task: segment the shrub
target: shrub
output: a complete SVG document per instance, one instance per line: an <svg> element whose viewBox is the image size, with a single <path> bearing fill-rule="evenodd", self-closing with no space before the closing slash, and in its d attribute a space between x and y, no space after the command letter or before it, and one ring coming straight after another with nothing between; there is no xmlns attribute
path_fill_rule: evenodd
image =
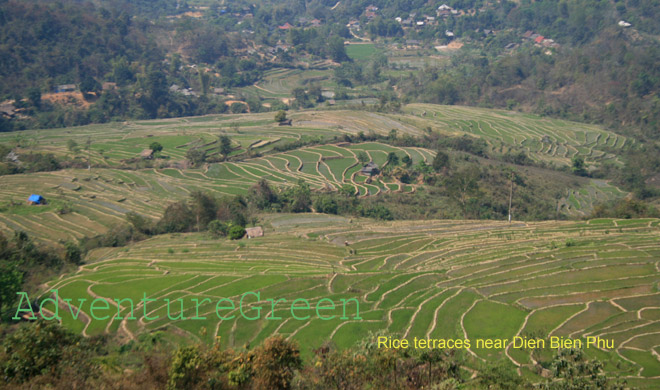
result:
<svg viewBox="0 0 660 390"><path fill-rule="evenodd" d="M159 142L155 142L155 141L151 143L149 147L154 153L157 153L163 150L163 146Z"/></svg>
<svg viewBox="0 0 660 390"><path fill-rule="evenodd" d="M193 216L192 212L185 202L178 202L172 204L166 208L163 216L157 225L158 231L162 233L182 232L189 231L194 222Z"/></svg>
<svg viewBox="0 0 660 390"><path fill-rule="evenodd" d="M236 225L238 226L233 226L229 229L228 234L229 238L232 240L236 240L240 239L244 236L246 232L244 226L240 226Z"/></svg>
<svg viewBox="0 0 660 390"><path fill-rule="evenodd" d="M286 112L283 110L281 110L277 112L274 118L276 122L283 122L287 120Z"/></svg>
<svg viewBox="0 0 660 390"><path fill-rule="evenodd" d="M314 207L318 213L334 214L338 214L338 206L336 201L329 196L321 196L316 199L314 203Z"/></svg>
<svg viewBox="0 0 660 390"><path fill-rule="evenodd" d="M71 242L65 242L65 248L66 252L65 255L65 259L69 262L78 265L82 263L82 252L79 246Z"/></svg>
<svg viewBox="0 0 660 390"><path fill-rule="evenodd" d="M208 230L211 235L216 238L221 237L227 236L229 230L229 226L221 221L217 220L212 220L208 225Z"/></svg>

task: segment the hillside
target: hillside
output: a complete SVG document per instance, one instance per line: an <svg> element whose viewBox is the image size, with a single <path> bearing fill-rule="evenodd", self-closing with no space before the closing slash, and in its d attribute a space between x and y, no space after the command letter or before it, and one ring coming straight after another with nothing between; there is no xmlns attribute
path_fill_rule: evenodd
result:
<svg viewBox="0 0 660 390"><path fill-rule="evenodd" d="M589 335L614 340L614 349L584 349L587 354L604 362L607 375L625 377L629 384L645 388L657 387L660 370L653 348L657 344L658 262L659 220L593 220L585 222L518 223L454 221L376 223L317 215L282 215L265 218L266 236L238 243L213 240L202 234L165 235L122 249L102 249L89 254L90 262L74 273L49 282L45 290L57 288L61 297L74 299L104 297L109 300L131 298L137 302L145 290L153 299L184 299L186 318L196 313L190 298L203 297L213 300L198 309L208 320L168 320L163 303L150 307L147 316L161 318L148 322L137 308L134 320L90 320L88 309L83 306L79 321L73 320L65 304L60 310L65 326L84 334L117 333L124 339L134 339L141 333L160 329L175 337L210 342L218 336L225 347L257 344L271 334L281 334L299 342L302 354L308 356L327 339L344 348L369 337L369 331L386 330L403 337L460 338L531 336L545 338L549 335L584 339ZM220 321L214 316L215 301L223 296L237 300L247 290L261 292L262 303L250 298L250 307L271 311L265 298L304 298L314 304L320 299L358 298L361 321L329 320L294 320L284 302L277 305L274 314L282 321L252 320L242 319L236 310L236 320ZM524 376L538 381L535 365L543 365L552 357L549 349L537 351L509 348L500 350L471 349L464 356L469 367L477 368L480 361L503 359L521 368ZM122 306L121 315L126 317L128 307ZM176 318L180 308L170 314Z"/></svg>
<svg viewBox="0 0 660 390"><path fill-rule="evenodd" d="M411 105L406 107L407 114L384 114L337 110L325 111L303 111L291 113L292 126L277 126L269 114L229 115L85 126L62 131L42 130L21 132L18 139L12 133L0 134L0 143L23 145L15 150L19 156L34 153L51 153L66 164L80 167L56 171L4 176L1 194L8 202L0 214L0 229L9 233L13 230L25 230L53 244L60 240L76 241L107 232L112 226L123 223L126 212L135 212L151 219L158 219L169 202L185 199L193 190L209 191L217 195L247 195L249 188L262 178L281 188L292 186L302 178L315 190L335 192L347 186L359 197L381 199L380 195L430 191L432 187L418 182L404 183L395 177L379 177L368 184L365 176L357 174L361 166L357 156L361 153L382 167L391 153L409 158L413 167L422 164L432 166L437 150L416 146L398 146L388 141L344 141L344 135L355 138L360 134L375 134L388 138L392 129L396 129L398 138L404 142L407 136L422 136L428 126L434 134L450 136L466 135L479 137L485 141L485 153L495 157L523 151L534 162L566 168L575 156L582 156L592 169L598 169L605 163L620 164L617 152L630 142L625 138L597 127L494 110L428 105ZM532 205L546 195L553 204L554 191L559 191L561 213L570 216L583 216L592 211L594 205L625 196L625 192L602 180L591 180L539 167L508 165L536 186L551 185L551 193L543 193L542 186L530 193L540 199L531 199ZM229 136L233 148L229 161L193 166L186 156L190 150L205 150L209 160L219 155L218 136ZM138 158L139 153L156 141L164 147L159 158L145 162ZM35 208L23 204L25 197L37 192L49 200L49 205ZM454 165L461 166L464 154L451 152ZM280 152L275 149L296 142L304 142L291 150ZM482 158L480 164L486 166L502 163ZM66 145L76 139L81 144L72 149ZM496 188L484 181L484 188ZM516 204L522 201L518 196L514 200ZM60 213L63 207L71 212Z"/></svg>

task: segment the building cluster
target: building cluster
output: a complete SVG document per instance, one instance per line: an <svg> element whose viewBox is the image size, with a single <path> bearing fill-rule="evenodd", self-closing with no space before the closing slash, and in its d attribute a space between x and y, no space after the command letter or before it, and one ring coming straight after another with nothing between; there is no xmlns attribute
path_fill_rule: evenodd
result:
<svg viewBox="0 0 660 390"><path fill-rule="evenodd" d="M437 26L440 19L446 19L451 17L464 15L466 12L455 9L443 3L436 11L436 16L424 14L420 15L414 12L410 13L406 18L398 17L394 19L404 28L420 28L426 26ZM455 35L450 31L446 31L446 37L452 37Z"/></svg>
<svg viewBox="0 0 660 390"><path fill-rule="evenodd" d="M543 36L532 31L527 31L521 36L526 40L533 42L535 46L550 48L556 48L560 46L552 39L547 38Z"/></svg>

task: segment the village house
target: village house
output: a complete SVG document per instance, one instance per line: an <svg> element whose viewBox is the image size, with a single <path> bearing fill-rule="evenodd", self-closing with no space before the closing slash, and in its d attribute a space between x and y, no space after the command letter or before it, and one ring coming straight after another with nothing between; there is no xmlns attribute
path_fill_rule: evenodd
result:
<svg viewBox="0 0 660 390"><path fill-rule="evenodd" d="M438 7L436 15L439 17L445 17L445 18L452 14L452 8L445 4L442 4L442 5Z"/></svg>
<svg viewBox="0 0 660 390"><path fill-rule="evenodd" d="M359 31L360 29L360 25L359 21L355 20L350 20L348 24L346 26L349 28L351 28Z"/></svg>
<svg viewBox="0 0 660 390"><path fill-rule="evenodd" d="M250 238L263 237L264 233L262 227L252 227L250 228L246 228L246 236L249 240Z"/></svg>
<svg viewBox="0 0 660 390"><path fill-rule="evenodd" d="M76 91L77 89L76 85L74 84L64 84L62 85L58 85L55 89L55 93L72 92Z"/></svg>
<svg viewBox="0 0 660 390"><path fill-rule="evenodd" d="M409 39L411 40L406 40L406 47L410 49L415 49L420 47L421 42L419 40L415 40Z"/></svg>
<svg viewBox="0 0 660 390"><path fill-rule="evenodd" d="M17 111L14 105L9 101L0 104L0 116L10 119L15 117L16 111Z"/></svg>
<svg viewBox="0 0 660 390"><path fill-rule="evenodd" d="M154 153L155 152L151 149L144 149L140 154L140 156L142 159L149 160L153 159Z"/></svg>
<svg viewBox="0 0 660 390"><path fill-rule="evenodd" d="M362 174L368 176L372 176L376 175L380 172L377 164L376 164L372 161L364 165L360 172Z"/></svg>

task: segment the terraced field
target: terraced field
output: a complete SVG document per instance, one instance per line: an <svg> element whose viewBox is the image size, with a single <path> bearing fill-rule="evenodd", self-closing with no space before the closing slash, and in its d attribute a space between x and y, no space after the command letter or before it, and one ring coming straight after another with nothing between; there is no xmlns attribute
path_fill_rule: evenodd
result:
<svg viewBox="0 0 660 390"><path fill-rule="evenodd" d="M45 241L55 243L61 240L77 240L87 236L93 236L104 232L113 225L123 222L125 214L131 211L155 219L160 218L164 209L169 203L185 198L194 190L212 192L215 196L245 194L261 177L278 186L294 185L301 177L315 190L336 190L344 186L352 187L359 196L368 196L386 192L412 192L415 186L398 182L376 179L369 183L358 172L361 167L357 159L357 153L363 151L382 167L386 161L387 153L394 151L400 158L407 155L416 163L424 161L430 164L435 152L420 148L400 148L378 143L342 145L331 144L299 149L235 163L231 162L212 164L201 169L157 169L125 170L102 168L67 170L38 174L4 176L0 188L0 198L19 205L0 213L0 231L24 230ZM49 205L36 207L24 205L25 200L31 193L39 193L49 201ZM63 215L57 212L61 207L69 204L73 211Z"/></svg>
<svg viewBox="0 0 660 390"><path fill-rule="evenodd" d="M570 160L575 156L583 156L588 163L598 163L606 161L620 162L615 152L634 141L602 129L598 126L534 116L511 111L495 110L487 110L469 107L451 106L441 106L425 104L413 104L406 106L405 112L415 115L416 119L412 121L402 116L401 121L423 128L427 126L442 132L457 134L469 134L480 137L488 142L491 149L499 153L514 152L522 149L534 160L561 165L570 164Z"/></svg>
<svg viewBox="0 0 660 390"><path fill-rule="evenodd" d="M143 292L156 299L172 298L172 317L179 315L179 298L184 299L186 320L167 318L166 304L151 304L147 316L160 318L147 321L141 308L135 310L135 321L126 318L131 308L121 305L122 320L89 321L88 306L83 306L79 320L74 320L66 306L59 310L67 327L89 334L117 333L128 339L148 330L166 329L178 337L209 342L218 336L225 346L257 343L275 332L299 341L305 355L329 338L339 346L348 346L369 336L369 331L387 330L404 337L460 338L556 336L585 340L590 335L613 341L613 348L587 348L584 352L603 361L609 375L627 378L629 385L656 389L660 384L660 220L593 220L585 222L508 223L498 222L442 221L379 223L319 215L281 215L267 216L265 237L242 241L211 240L201 234L168 235L147 240L125 249L102 249L90 254L93 261L73 273L48 283L48 288L58 288L60 297L77 298L141 299ZM305 298L315 305L322 299L358 299L361 320L353 319L354 306L349 307L349 320L294 319L286 302L267 303L269 298ZM533 380L540 380L533 363L548 360L553 351L510 348L489 350L473 348L465 354L466 366L477 367L482 360L504 359ZM226 311L237 317L222 321L215 316L215 304L220 297L230 297L237 301L247 291L260 291L261 300L249 299L249 315L255 315L261 306L261 319L251 321L241 318L238 309ZM196 314L191 298L209 298L198 309L208 319L190 320ZM282 319L265 320L266 312Z"/></svg>
<svg viewBox="0 0 660 390"><path fill-rule="evenodd" d="M153 141L160 142L165 148L162 154L169 157L169 161L183 160L186 152L192 147L204 148L210 153L218 153L217 137L223 134L230 136L236 149L234 154L250 149L262 153L269 151L273 146L296 140L322 139L344 134L356 135L360 132L367 134L371 132L386 135L394 128L401 135L422 135L428 127L435 131L454 135L469 134L481 137L488 142L490 148L499 153L526 151L532 159L560 165L570 164L570 159L577 155L583 156L591 167L605 161L619 162L614 153L633 141L593 125L536 117L515 112L468 107L412 104L405 107L405 114L397 115L348 110L310 111L289 112L289 117L293 118L293 126L277 126L271 113L239 115L221 115L93 125L65 130L39 130L16 133L0 133L0 143L24 144L27 151L46 151L61 155L74 156L66 147L68 139L73 139L80 144L79 156L85 159L89 156L94 164L119 165L122 160L133 158ZM84 149L87 138L91 139L91 149L89 153Z"/></svg>
<svg viewBox="0 0 660 390"><path fill-rule="evenodd" d="M320 84L325 87L332 86L331 77L333 73L333 69L291 69L278 68L269 71L264 74L263 79L251 86L240 88L240 90L243 94L261 97L267 101L269 99L289 99L292 95L292 90L298 87L304 87L311 82L315 82ZM319 62L310 64L313 67L320 67L324 64Z"/></svg>
<svg viewBox="0 0 660 390"><path fill-rule="evenodd" d="M612 200L621 198L626 196L626 193L602 180L591 180L589 184L576 190L569 190L566 196L560 200L559 207L560 212L570 216L579 218L584 217L593 209L594 205L605 203Z"/></svg>
<svg viewBox="0 0 660 390"><path fill-rule="evenodd" d="M412 192L416 186L378 180L368 184L365 177L358 174L357 152L363 151L380 166L384 165L388 151L393 151L401 157L408 155L415 163L432 161L435 152L421 148L399 148L377 143L320 145L273 154L273 147L297 140L322 140L344 134L373 133L388 134L393 128L401 135L422 135L429 126L436 131L454 134L468 133L482 136L497 151L526 147L531 157L538 160L565 163L576 153L584 153L590 165L595 166L602 161L617 160L609 152L630 141L594 126L537 118L510 112L461 107L429 105L408 105L405 116L346 110L290 112L294 126L276 126L270 113L239 115L222 115L94 125L68 129L24 131L17 133L0 133L0 142L10 145L20 144L19 153L46 152L92 162L92 170L73 169L44 174L4 176L0 186L0 195L7 203L22 204L30 193L39 193L52 202L48 207L13 206L0 212L0 230L24 229L47 241L74 240L103 232L123 219L126 212L135 211L149 217L158 217L169 202L185 198L192 190L201 189L221 194L242 194L261 177L281 186L293 185L301 177L315 189L335 190L346 185L351 186L361 197L391 191ZM587 215L595 203L626 196L621 191L601 181L593 181L584 187L571 189L559 203L559 212L576 217ZM262 154L260 158L211 165L198 169L186 169L185 154L191 148L203 148L211 156L218 153L218 135L230 135L234 148L233 155L251 151ZM121 170L115 168L130 166L130 161L156 140L164 146L163 158L154 160L155 169ZM557 145L564 145L574 152L557 154L558 148L532 148L533 139L546 136ZM67 204L74 206L72 214L60 215L56 210ZM67 142L73 138L79 145L79 151L68 151ZM87 139L91 146L86 150Z"/></svg>

